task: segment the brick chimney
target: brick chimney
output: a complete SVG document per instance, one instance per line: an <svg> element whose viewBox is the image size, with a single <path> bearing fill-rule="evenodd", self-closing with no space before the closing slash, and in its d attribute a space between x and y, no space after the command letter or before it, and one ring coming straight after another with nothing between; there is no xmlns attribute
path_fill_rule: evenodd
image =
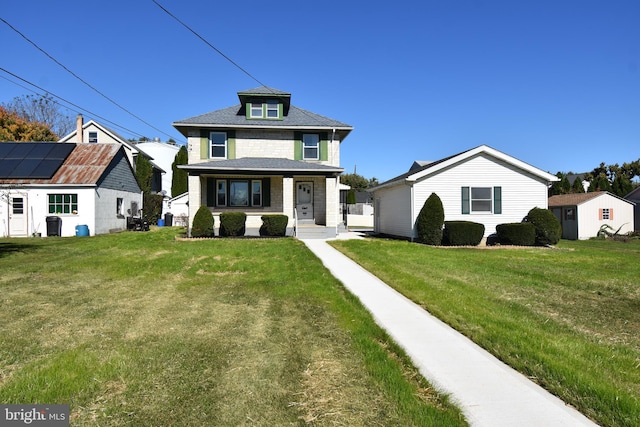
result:
<svg viewBox="0 0 640 427"><path fill-rule="evenodd" d="M82 114L78 114L77 118L76 119L77 133L76 138L77 142L82 143L83 141L83 118Z"/></svg>

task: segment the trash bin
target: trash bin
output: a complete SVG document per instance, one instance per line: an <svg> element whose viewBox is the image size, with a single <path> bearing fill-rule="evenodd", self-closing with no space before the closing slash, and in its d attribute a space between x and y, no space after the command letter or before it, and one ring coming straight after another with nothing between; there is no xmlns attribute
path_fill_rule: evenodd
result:
<svg viewBox="0 0 640 427"><path fill-rule="evenodd" d="M48 216L47 218L46 216L47 232L47 236L61 236L61 229L62 221L60 217L54 216Z"/></svg>
<svg viewBox="0 0 640 427"><path fill-rule="evenodd" d="M173 218L173 214L166 212L164 218L165 216L164 221L166 226L171 227L172 225Z"/></svg>
<svg viewBox="0 0 640 427"><path fill-rule="evenodd" d="M164 225L164 220L160 218L161 219L158 219L157 223L158 227L164 227L165 223Z"/></svg>
<svg viewBox="0 0 640 427"><path fill-rule="evenodd" d="M75 230L75 235L78 236L88 236L90 235L88 226L86 225L76 225Z"/></svg>

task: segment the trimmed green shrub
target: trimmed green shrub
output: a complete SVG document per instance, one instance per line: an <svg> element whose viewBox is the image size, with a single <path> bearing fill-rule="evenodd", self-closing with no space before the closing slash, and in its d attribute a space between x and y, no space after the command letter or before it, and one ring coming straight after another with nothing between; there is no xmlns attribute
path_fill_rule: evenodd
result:
<svg viewBox="0 0 640 427"><path fill-rule="evenodd" d="M285 236L287 228L288 220L288 216L280 214L275 214L273 215L263 215L261 218L263 223L259 231L261 236Z"/></svg>
<svg viewBox="0 0 640 427"><path fill-rule="evenodd" d="M525 219L525 221L531 223L535 226L536 234L536 245L554 245L558 243L562 234L562 227L559 220L557 218L550 210L536 207L530 210Z"/></svg>
<svg viewBox="0 0 640 427"><path fill-rule="evenodd" d="M481 242L484 235L485 227L483 224L467 221L445 221L444 226L442 242L443 245L452 246L477 246Z"/></svg>
<svg viewBox="0 0 640 427"><path fill-rule="evenodd" d="M214 218L211 212L208 207L204 206L200 206L196 213L194 217L192 226L191 231L191 237L214 237Z"/></svg>
<svg viewBox="0 0 640 427"><path fill-rule="evenodd" d="M441 200L436 193L432 193L425 202L417 218L416 223L418 241L430 245L440 245L442 241L443 228L444 222L444 210Z"/></svg>
<svg viewBox="0 0 640 427"><path fill-rule="evenodd" d="M243 212L224 212L220 214L220 226L219 235L225 237L233 237L244 236L246 229L245 230L246 214Z"/></svg>
<svg viewBox="0 0 640 427"><path fill-rule="evenodd" d="M536 244L536 230L533 224L526 222L522 222L520 223L510 223L500 224L496 226L496 230L498 238L498 242L505 245L532 246Z"/></svg>

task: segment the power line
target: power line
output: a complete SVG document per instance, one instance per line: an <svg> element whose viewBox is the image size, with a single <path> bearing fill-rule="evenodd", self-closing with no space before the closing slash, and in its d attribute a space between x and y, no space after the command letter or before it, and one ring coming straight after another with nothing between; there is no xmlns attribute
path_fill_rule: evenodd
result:
<svg viewBox="0 0 640 427"><path fill-rule="evenodd" d="M245 74L255 81L261 86L268 87L264 84L242 67L208 41L202 36L174 15L155 0L152 0L157 6L183 26L206 44L215 51Z"/></svg>
<svg viewBox="0 0 640 427"><path fill-rule="evenodd" d="M65 70L77 79L114 105L146 125L168 137L173 138L173 136L168 134L152 125L122 106L76 74L43 49L4 19L0 16L0 20L4 23L24 39Z"/></svg>
<svg viewBox="0 0 640 427"><path fill-rule="evenodd" d="M87 113L92 116L98 118L104 122L106 122L113 126L123 130L132 135L136 135L140 137L145 137L145 136L137 132L131 130L114 122L75 104L21 77L1 67L0 66L0 71L2 71L38 89L46 94L50 95L58 99L75 108L77 113L81 111ZM42 96L42 94L18 83L12 81L0 75L0 77L20 87ZM52 100L57 104L69 108L54 100Z"/></svg>

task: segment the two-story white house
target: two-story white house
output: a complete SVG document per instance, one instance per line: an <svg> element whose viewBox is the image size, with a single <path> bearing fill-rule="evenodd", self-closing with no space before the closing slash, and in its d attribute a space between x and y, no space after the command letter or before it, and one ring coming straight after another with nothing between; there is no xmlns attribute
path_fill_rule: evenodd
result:
<svg viewBox="0 0 640 427"><path fill-rule="evenodd" d="M240 104L175 122L172 125L188 139L189 163L181 167L189 173L189 225L200 205L208 206L214 215L216 228L220 227L219 214L228 211L241 211L247 214L247 235L257 231L262 223L261 216L267 214L283 214L289 217L289 234L294 230L301 238L303 232L313 230L323 237L335 236L342 217L339 207L339 175L344 171L340 166L340 144L354 128L346 124L291 105L291 94L264 86L238 93Z"/></svg>

